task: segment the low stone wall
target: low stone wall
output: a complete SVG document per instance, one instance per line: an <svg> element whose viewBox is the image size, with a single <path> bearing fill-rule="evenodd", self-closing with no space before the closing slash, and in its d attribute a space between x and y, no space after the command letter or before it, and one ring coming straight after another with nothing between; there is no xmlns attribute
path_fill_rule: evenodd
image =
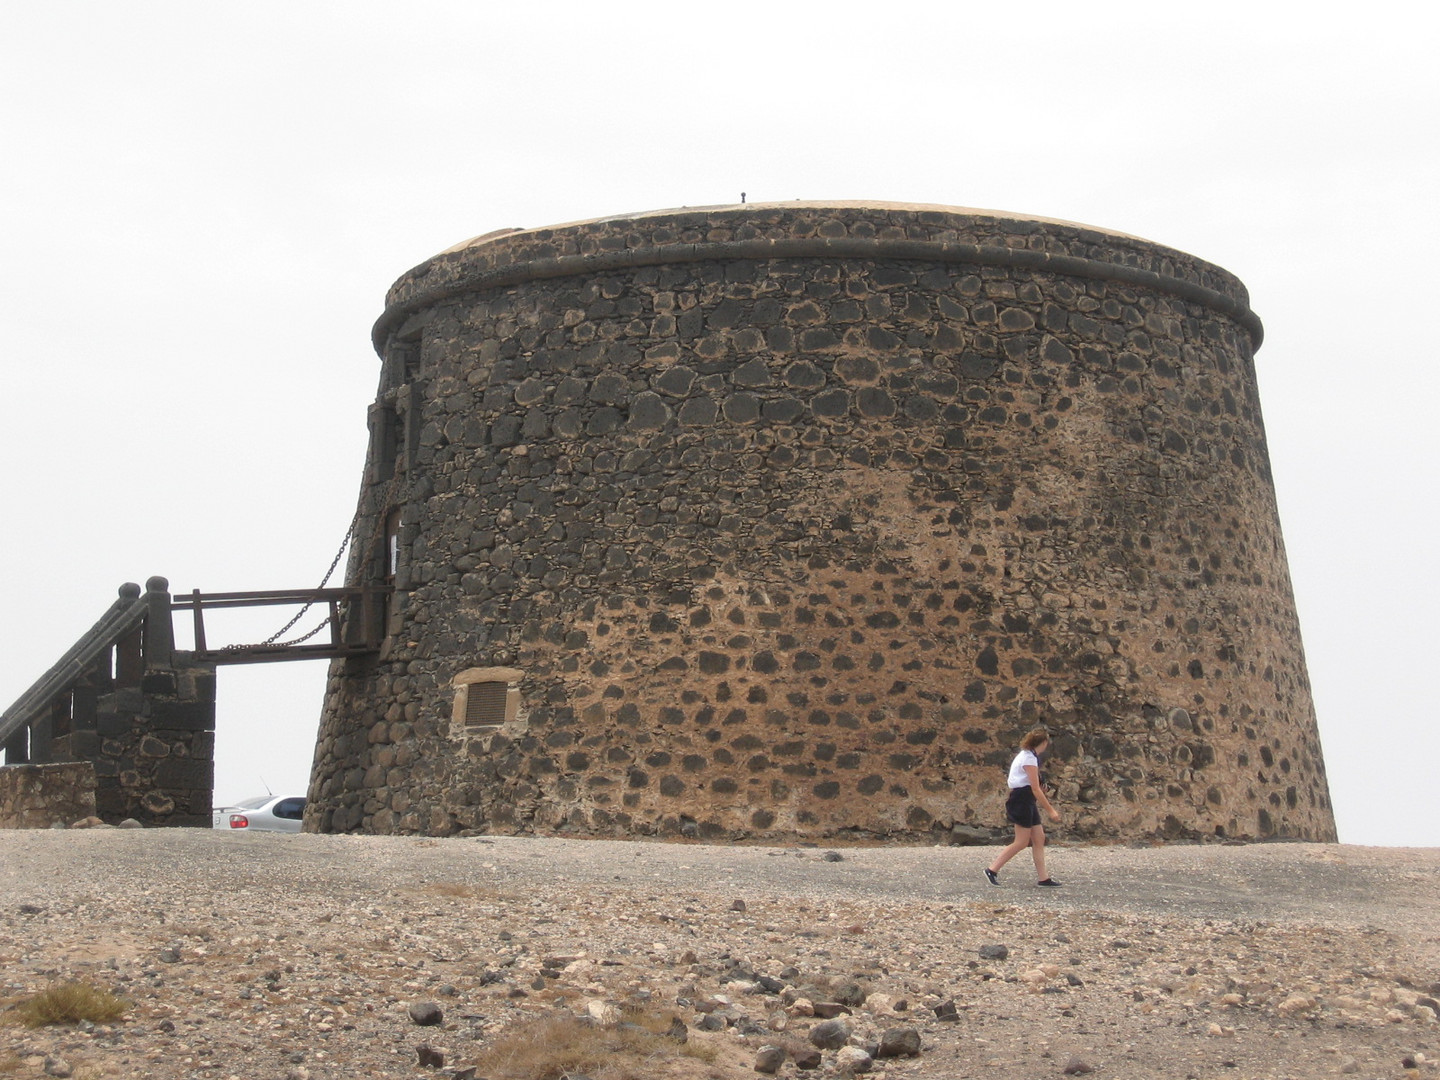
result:
<svg viewBox="0 0 1440 1080"><path fill-rule="evenodd" d="M96 779L94 767L88 762L68 762L55 764L33 765L28 764L0 767L0 828L29 829L64 826L96 815Z"/></svg>

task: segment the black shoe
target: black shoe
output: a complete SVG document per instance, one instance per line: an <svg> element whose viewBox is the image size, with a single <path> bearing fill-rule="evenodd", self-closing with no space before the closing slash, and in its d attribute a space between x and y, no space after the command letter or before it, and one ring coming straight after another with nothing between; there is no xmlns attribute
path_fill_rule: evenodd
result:
<svg viewBox="0 0 1440 1080"><path fill-rule="evenodd" d="M1000 882L997 873L989 868L985 868L984 872L990 885L1000 887Z"/></svg>
<svg viewBox="0 0 1440 1080"><path fill-rule="evenodd" d="M1052 878L1048 878L1037 882L1037 885L1043 887L1061 887L1061 883Z"/></svg>

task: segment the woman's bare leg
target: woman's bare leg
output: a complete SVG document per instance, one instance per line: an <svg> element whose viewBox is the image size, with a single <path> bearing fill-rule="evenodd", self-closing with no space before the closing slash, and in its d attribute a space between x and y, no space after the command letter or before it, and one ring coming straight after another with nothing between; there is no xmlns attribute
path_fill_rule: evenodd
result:
<svg viewBox="0 0 1440 1080"><path fill-rule="evenodd" d="M1001 852L991 864L989 868L992 872L998 872L1005 864L1031 844L1032 833L1039 827L1031 828L1015 826L1015 840Z"/></svg>
<svg viewBox="0 0 1440 1080"><path fill-rule="evenodd" d="M1046 871L1044 851L1045 847L1045 835L1043 826L1038 825L1030 829L1030 844L1035 867L1038 875L1037 880L1043 881L1047 880L1048 876Z"/></svg>

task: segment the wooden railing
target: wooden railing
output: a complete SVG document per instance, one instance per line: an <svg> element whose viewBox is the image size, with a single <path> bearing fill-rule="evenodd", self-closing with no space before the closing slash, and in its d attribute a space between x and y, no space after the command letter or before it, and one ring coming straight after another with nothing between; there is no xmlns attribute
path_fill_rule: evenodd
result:
<svg viewBox="0 0 1440 1080"><path fill-rule="evenodd" d="M270 662L356 656L378 651L382 639L389 588L380 587L347 587L339 588L202 593L198 590L172 598L173 608L190 608L193 616L195 659L200 663L231 664ZM263 642L213 647L208 640L204 619L205 611L287 605L300 607L300 611L286 628ZM320 623L296 637L281 641L285 633L303 618L305 612L318 606L323 613Z"/></svg>
<svg viewBox="0 0 1440 1080"><path fill-rule="evenodd" d="M137 583L121 585L118 598L104 614L68 651L0 716L0 747L5 748L7 764L50 760L49 740L70 727L77 688L85 698L109 688L138 686L145 671L153 667L171 665L173 650L168 583L163 577L151 577L143 592Z"/></svg>
<svg viewBox="0 0 1440 1080"><path fill-rule="evenodd" d="M148 672L170 668L176 656L172 618L174 609L191 608L196 646L185 662L206 665L253 663L363 656L380 650L391 589L384 587L359 587L188 594L172 598L164 577L151 577L144 588L130 582L120 588L119 597L86 634L0 716L0 745L8 764L49 760L49 743L93 711L93 698L114 688L137 687ZM204 617L206 611L284 605L300 607L292 625L314 606L324 612L319 624L299 637L281 641L284 631L261 643L213 647L207 639Z"/></svg>

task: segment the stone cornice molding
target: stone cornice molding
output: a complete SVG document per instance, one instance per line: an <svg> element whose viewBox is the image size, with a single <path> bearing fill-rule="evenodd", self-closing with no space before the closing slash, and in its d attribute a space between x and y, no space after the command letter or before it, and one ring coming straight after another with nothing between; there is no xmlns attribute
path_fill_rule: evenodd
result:
<svg viewBox="0 0 1440 1080"><path fill-rule="evenodd" d="M391 304L373 327L372 340L377 352L382 352L390 334L415 312L453 297L535 281L659 265L742 260L849 259L909 261L1009 268L1091 280L1110 281L1156 291L1212 310L1235 321L1247 332L1255 350L1263 341L1263 324L1247 303L1228 294L1191 281L1139 267L1103 260L1000 245L874 237L800 237L796 238L761 238L670 244L517 261L503 265L467 268L447 282L428 288L415 282L426 275L428 263L411 272L408 297Z"/></svg>

